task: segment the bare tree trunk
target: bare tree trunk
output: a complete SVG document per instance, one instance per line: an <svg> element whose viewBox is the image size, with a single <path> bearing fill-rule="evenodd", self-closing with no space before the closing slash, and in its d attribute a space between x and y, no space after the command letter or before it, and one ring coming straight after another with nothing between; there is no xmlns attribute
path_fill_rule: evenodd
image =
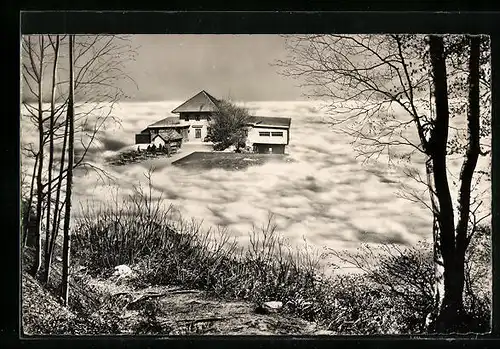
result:
<svg viewBox="0 0 500 349"><path fill-rule="evenodd" d="M52 76L51 101L50 121L49 128L49 149L48 172L47 204L46 215L46 226L44 258L44 277L43 279L45 283L49 282L51 262L52 257L50 248L51 234L50 224L51 210L52 186L52 171L54 156L54 135L55 101L55 97L57 78L57 71L59 48L59 35L57 35L55 44L53 44L54 54L54 58ZM49 39L52 45L52 40L49 36Z"/></svg>
<svg viewBox="0 0 500 349"><path fill-rule="evenodd" d="M63 180L63 176L65 160L65 156L67 144L68 136L68 121L66 117L65 126L61 154L59 171L59 175L56 188L56 195L54 211L53 218L51 239L49 248L49 252L50 256L53 256L54 246L55 248L55 243L59 230L61 217L62 205L60 208L60 201L61 191Z"/></svg>
<svg viewBox="0 0 500 349"><path fill-rule="evenodd" d="M37 170L38 160L38 156L36 156L35 159L35 163L33 169L30 187L30 191L27 203L27 207L28 211L26 214L27 214L26 219L24 222L23 231L23 247L27 246L26 245L29 231L28 228L30 226L32 217L32 213L33 195L34 189Z"/></svg>
<svg viewBox="0 0 500 349"><path fill-rule="evenodd" d="M74 36L70 34L69 39L69 94L67 116L69 129L68 148L68 166L66 184L67 184L65 205L64 229L63 252L62 290L63 303L64 307L68 305L69 295L69 274L70 256L71 242L70 225L71 203L72 186L73 176L74 148L74 83L73 60L73 56Z"/></svg>
<svg viewBox="0 0 500 349"><path fill-rule="evenodd" d="M40 269L42 256L41 249L41 232L42 212L43 190L42 173L43 175L44 147L44 136L43 113L43 73L44 51L44 36L39 36L40 44L40 56L38 76L38 132L39 137L38 141L39 149L38 156L39 160L37 176L37 195L36 218L36 228L37 234L35 246L35 255L33 267L31 272L33 276L37 275Z"/></svg>
<svg viewBox="0 0 500 349"><path fill-rule="evenodd" d="M444 278L444 268L443 257L441 252L439 224L439 211L433 179L433 173L432 158L428 157L426 164L427 186L430 193L431 205L433 216L433 228L432 232L433 240L433 250L434 272L434 309L427 315L426 322L426 327L429 332L436 332L436 320L438 315L440 304L441 306L443 300L445 291Z"/></svg>
<svg viewBox="0 0 500 349"><path fill-rule="evenodd" d="M468 83L469 94L468 101L468 121L467 125L468 133L468 139L466 155L461 169L460 178L461 183L458 201L458 211L459 217L456 230L455 252L453 262L453 273L456 275L449 285L453 288L453 296L450 300L452 310L464 314L463 303L463 295L465 280L465 256L472 234L468 237L467 235L469 222L471 187L472 179L477 163L480 151L480 135L479 131L480 127L479 86L479 68L480 38L476 36L470 38L469 74ZM462 316L462 321L466 320ZM455 318L459 317L455 314Z"/></svg>
<svg viewBox="0 0 500 349"><path fill-rule="evenodd" d="M444 293L436 322L436 331L441 332L459 331L464 318L463 294L464 280L464 258L457 249L455 237L454 214L446 170L446 149L448 138L449 116L446 68L443 41L441 36L430 36L429 41L435 91L436 114L435 125L431 140L432 162L434 177L434 185L439 208L437 215L439 226L439 245L443 259L444 269Z"/></svg>
<svg viewBox="0 0 500 349"><path fill-rule="evenodd" d="M472 178L476 167L480 151L480 133L479 80L479 64L480 38L473 35L470 40L469 77L468 81L469 87L469 91L468 130L468 146L460 174L461 184L459 195L459 220L457 226L457 248L460 254L464 255L468 245L467 230L470 212L470 202Z"/></svg>

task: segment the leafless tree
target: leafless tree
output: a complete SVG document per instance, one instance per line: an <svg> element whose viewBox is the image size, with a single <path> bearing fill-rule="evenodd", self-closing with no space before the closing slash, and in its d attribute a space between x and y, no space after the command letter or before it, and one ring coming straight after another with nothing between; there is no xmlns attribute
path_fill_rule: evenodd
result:
<svg viewBox="0 0 500 349"><path fill-rule="evenodd" d="M44 124L43 105L44 81L43 77L46 64L45 59L46 50L48 49L48 44L42 35L36 39L30 36L23 38L23 46L27 59L23 61L24 81L29 82L27 85L32 94L36 97L37 101L36 106L31 106L30 111L31 117L38 129L38 149L36 153L30 147L30 149L37 159L36 165L36 221L35 223L37 234L35 246L35 257L31 272L33 275L37 274L40 268L42 259L41 246L41 233L43 185L42 177L44 162ZM27 207L30 209L33 201L33 196L29 195Z"/></svg>
<svg viewBox="0 0 500 349"><path fill-rule="evenodd" d="M48 207L46 211L46 224L44 257L45 255L44 264L44 279L48 282L51 263L51 248L50 239L51 241L50 222L51 214L50 205L53 191L52 186L52 169L54 161L54 128L56 113L55 99L57 83L57 71L59 54L60 36L57 35L54 42L50 36L48 38L54 51L54 55L52 75L51 96L50 105L49 128L48 132L49 134L49 151L47 187L47 203Z"/></svg>
<svg viewBox="0 0 500 349"><path fill-rule="evenodd" d="M68 134L68 167L66 183L65 211L65 215L63 231L63 258L62 281L62 287L63 305L67 307L69 298L69 277L71 237L70 230L71 204L72 197L73 175L74 151L74 72L73 68L74 64L73 58L74 42L73 44L74 36L70 34L69 39L69 86L67 114Z"/></svg>
<svg viewBox="0 0 500 349"><path fill-rule="evenodd" d="M385 156L391 165L399 162L405 164L423 162L425 169L425 177L416 169L405 167L408 175L424 185L429 201L422 196L423 191L407 190L406 197L422 204L431 210L434 218L433 236L435 244L436 282L436 329L440 331L456 330L463 317L450 315L461 315L464 274L464 259L467 248L478 223L489 215L475 217L482 200L477 196L471 201L471 183L481 175L476 170L477 155L488 155L487 144L479 144L480 136L488 136L490 85L489 59L488 38L471 36L375 35L301 35L285 37L289 57L277 63L283 75L298 79L309 95L328 101L327 109L337 130L350 137L357 152L367 161ZM452 153L466 154L459 177L453 177L445 162ZM467 137L464 143L458 141L459 137L449 137L450 130L461 131L449 120L463 118L466 113ZM457 205L455 210L448 181L451 176L459 189ZM453 217L456 211L459 218L456 224ZM485 121L481 130L480 117Z"/></svg>
<svg viewBox="0 0 500 349"><path fill-rule="evenodd" d="M134 81L129 78L124 69L126 60L133 59L134 52L127 38L113 35L79 35L73 37L72 60L69 59L69 37L65 35L36 35L22 37L22 71L23 81L22 98L23 104L22 127L29 128L30 124L37 126L38 145L24 144L22 154L25 160L32 158L36 169L33 173L31 189L25 193L30 208L33 203L40 207L36 214L39 231L45 229L44 270L43 280L48 283L50 277L51 263L57 236L63 220L69 219L66 206L68 201L65 194L69 173L74 169L95 170L103 178L110 178L106 172L88 160L88 152L92 147L96 147L100 131L111 122L118 122L113 113L115 103L126 97L122 87L123 80ZM70 86L74 86L73 111L73 122L74 132L70 132L69 116ZM40 270L42 252L40 246L34 246L38 257L33 270L34 275ZM68 152L72 143L74 147L74 159L71 160ZM72 70L74 83L70 84L70 70ZM36 195L33 195L33 185L36 185ZM69 137L73 133L74 141L70 142ZM41 234L38 239L40 245ZM46 99L49 94L50 100Z"/></svg>

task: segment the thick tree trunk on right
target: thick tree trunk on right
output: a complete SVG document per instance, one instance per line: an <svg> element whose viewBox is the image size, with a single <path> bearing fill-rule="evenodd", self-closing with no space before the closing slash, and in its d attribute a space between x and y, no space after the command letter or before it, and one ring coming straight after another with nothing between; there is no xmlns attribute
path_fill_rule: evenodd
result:
<svg viewBox="0 0 500 349"><path fill-rule="evenodd" d="M479 37L472 37L470 41L469 74L468 84L469 94L468 113L467 118L468 138L467 149L460 175L460 188L458 200L458 220L455 233L455 249L452 261L451 275L448 281L448 286L450 290L441 307L440 315L443 323L443 329L447 329L446 325L447 319L452 318L451 322L454 326L451 330L462 331L467 329L467 316L465 313L463 303L463 294L465 283L465 255L472 235L468 237L467 234L469 225L470 205L471 188L472 178L476 167L480 149L479 116L480 118L479 103L479 64L480 42Z"/></svg>
<svg viewBox="0 0 500 349"><path fill-rule="evenodd" d="M444 294L439 307L439 311L436 322L436 331L445 332L457 331L458 326L461 322L464 310L463 305L464 267L456 253L455 238L454 213L447 176L446 160L449 123L449 114L446 66L443 41L443 37L430 35L429 40L430 55L432 66L436 112L435 124L430 141L430 148L434 181L434 188L438 206L438 210L435 214L439 225L439 246L443 260L444 272Z"/></svg>
<svg viewBox="0 0 500 349"><path fill-rule="evenodd" d="M442 36L430 36L429 43L435 91L436 117L435 126L430 143L435 194L439 206L435 213L439 226L439 237L436 237L443 260L444 272L444 294L439 305L439 311L436 321L436 331L441 332L460 332L467 329L467 316L464 309L463 296L465 281L465 255L470 239L467 235L470 211L471 184L480 151L479 144L479 64L480 42L479 37L471 37L470 42L469 73L468 86L469 93L468 124L468 143L467 150L460 176L460 189L458 201L458 222L455 228L453 207L446 172L446 149L448 138L449 116L446 68Z"/></svg>

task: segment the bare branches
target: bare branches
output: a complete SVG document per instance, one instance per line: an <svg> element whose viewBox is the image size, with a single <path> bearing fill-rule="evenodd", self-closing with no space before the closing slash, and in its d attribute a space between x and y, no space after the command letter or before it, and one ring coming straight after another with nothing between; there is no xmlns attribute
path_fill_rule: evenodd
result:
<svg viewBox="0 0 500 349"><path fill-rule="evenodd" d="M330 101L326 109L332 117L332 124L351 139L356 152L367 161L386 154L390 165L399 147L408 148L413 152L398 158L410 162L413 156L425 156L426 179L409 167L402 171L424 190L406 187L401 197L417 202L431 211L434 219L433 235L435 245L434 252L436 285L444 285L443 292L436 292L439 303L447 298L450 307L460 307L462 286L457 292L451 285L463 285L464 254L479 221L488 216L478 217L480 203L471 208L472 183L478 156L488 152L481 150L480 138L489 136L490 93L489 88L489 46L481 36L470 40L464 35L437 36L399 35L299 35L287 37L287 48L290 55L278 64L283 75L297 79L308 95ZM465 152L466 156L460 176L456 178L447 163L448 155ZM449 181L460 188L457 211L459 216L457 227L454 221L455 212ZM468 142L464 143L463 127L451 119L466 114L468 109ZM355 266L361 267L359 261L354 261ZM468 226L473 228L467 237ZM430 203L423 198L430 195ZM441 266L448 272L442 274ZM468 92L468 101L463 101ZM448 305L441 309L448 311ZM445 292L449 296L442 298Z"/></svg>
<svg viewBox="0 0 500 349"><path fill-rule="evenodd" d="M328 98L331 102L328 108L332 115L332 124L342 126L345 133L350 135L357 141L363 140L363 149L371 148L369 152L361 151L360 155L369 157L386 152L392 146L409 145L421 152L425 151L426 143L425 131L421 121L426 112L422 90L428 83L428 72L418 60L418 55L404 45L403 37L395 35L309 35L289 37L286 46L291 54L290 58L277 64L282 69L281 73L299 80L302 86L308 89L308 94L321 98ZM406 115L417 125L420 144L411 140ZM412 44L424 46L423 37L413 37ZM377 136L384 132L387 137L383 142Z"/></svg>
<svg viewBox="0 0 500 349"><path fill-rule="evenodd" d="M86 159L89 150L93 147L99 133L110 121L117 121L113 114L115 103L125 96L120 80L130 79L125 72L124 60L134 54L127 39L109 35L70 36L71 46L64 42L65 36L36 35L22 37L23 99L22 117L24 122L33 123L38 133L38 148L31 144L24 146L23 155L34 159L36 170L32 178L37 183L37 221L45 216L46 223L44 228L47 234L45 253L45 271L49 272L50 259L62 219L66 231L68 226L71 193L66 189L66 199L61 201L63 189L62 185L71 186L72 170L79 168L86 172L95 171L101 180L113 180L105 171ZM78 157L73 159L75 140L81 142ZM44 91L45 81L50 82L51 90ZM50 102L48 106L43 97L50 95ZM49 160L45 167L44 160L47 156ZM43 69L50 65L52 69ZM70 153L67 159L66 152ZM57 175L52 174L57 171Z"/></svg>

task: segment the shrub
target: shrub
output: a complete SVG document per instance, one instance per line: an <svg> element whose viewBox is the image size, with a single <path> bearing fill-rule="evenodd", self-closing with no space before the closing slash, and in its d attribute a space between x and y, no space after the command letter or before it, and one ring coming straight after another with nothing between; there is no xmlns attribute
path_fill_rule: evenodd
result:
<svg viewBox="0 0 500 349"><path fill-rule="evenodd" d="M75 285L72 285L70 303L74 305L71 309L67 309L61 306L52 294L33 278L29 275L23 272L23 295L22 299L23 319L23 332L28 335L51 335L58 334L62 335L77 334L110 334L119 333L119 329L118 325L120 321L118 314L111 310L107 309L92 313L92 311L97 309L95 303L79 302L87 297L92 297L95 293L87 289L85 293ZM95 304L89 310L82 305L84 305Z"/></svg>
<svg viewBox="0 0 500 349"><path fill-rule="evenodd" d="M370 301L360 309L363 318L369 318L379 313L386 313L391 309L398 310L391 313L392 323L389 328L384 324L382 333L425 333L427 329L425 325L426 316L431 312L434 306L434 269L432 245L426 242L420 242L417 246L403 248L396 245L383 245L376 249L365 244L355 253L331 251L334 255L364 271L365 280L360 282L365 286L371 284L371 288L377 295L378 300L384 300L384 306L379 309L373 309L381 302ZM490 329L491 299L491 287L483 287L489 283L484 276L490 274L486 271L490 268L488 246L490 242L487 237L489 229L482 227L472 240L468 252L466 264L466 286L464 292L464 304L471 321L468 325L468 329L472 332L486 332ZM357 298L361 301L369 298L362 291ZM370 329L366 324L361 328Z"/></svg>
<svg viewBox="0 0 500 349"><path fill-rule="evenodd" d="M491 313L492 305L491 301L492 293L492 282L491 237L491 227L487 226L478 226L466 254L466 277L464 297L464 301L466 309L472 319L471 332L488 332L491 328Z"/></svg>
<svg viewBox="0 0 500 349"><path fill-rule="evenodd" d="M113 206L101 206L97 207L92 205L83 208L83 214L76 222L75 226L72 252L75 258L83 261L93 275L107 271L121 264L134 264L146 256L151 257L156 253L168 249L170 243L177 238L178 234L168 225L170 212L170 208L163 209L161 205L161 197L157 202L152 196L152 187L150 183L148 192L140 186L134 188L134 193L120 204L115 196Z"/></svg>

